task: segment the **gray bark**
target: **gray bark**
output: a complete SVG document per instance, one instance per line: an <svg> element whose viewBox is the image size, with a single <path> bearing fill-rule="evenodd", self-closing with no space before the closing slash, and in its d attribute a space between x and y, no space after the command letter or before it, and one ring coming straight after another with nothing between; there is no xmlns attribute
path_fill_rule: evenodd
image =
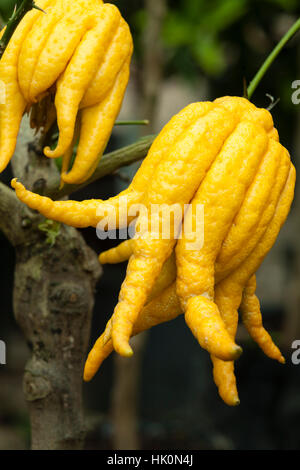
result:
<svg viewBox="0 0 300 470"><path fill-rule="evenodd" d="M95 287L101 271L97 256L86 244L79 232L73 228L61 225L53 247L47 241L47 234L39 229L39 224L45 221L44 217L28 209L18 201L13 191L1 184L0 189L1 200L0 204L1 228L16 250L16 260L13 298L15 318L23 332L32 354L26 366L23 384L24 394L28 404L31 424L32 449L47 450L79 449L83 447L85 434L85 427L82 403L82 377L84 361L87 354ZM33 137L25 119L22 124L19 141L13 161L13 171L27 186L35 190L52 185L60 179L54 162L42 156L38 140L33 141Z"/></svg>
<svg viewBox="0 0 300 470"><path fill-rule="evenodd" d="M79 233L74 229L64 226L56 240L55 246L51 247L45 243L44 233L32 230L24 242L16 247L16 260L14 290L13 294L15 318L22 330L33 355L26 365L23 384L24 395L28 403L31 423L32 449L79 449L84 445L85 429L82 402L82 377L84 361L87 351L95 286L100 270L95 254L86 245Z"/></svg>

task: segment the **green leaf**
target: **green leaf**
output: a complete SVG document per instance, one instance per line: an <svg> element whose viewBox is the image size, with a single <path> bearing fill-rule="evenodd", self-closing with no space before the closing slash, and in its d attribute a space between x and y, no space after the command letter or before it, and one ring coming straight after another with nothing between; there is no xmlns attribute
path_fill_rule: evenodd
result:
<svg viewBox="0 0 300 470"><path fill-rule="evenodd" d="M193 26L184 16L181 16L179 12L170 11L166 18L163 30L162 36L164 41L166 45L174 47L178 47L183 45L187 45L192 43L194 35Z"/></svg>
<svg viewBox="0 0 300 470"><path fill-rule="evenodd" d="M225 30L232 24L237 21L240 17L246 13L247 9L247 0L220 0L216 1L212 1L207 4L210 5L210 11L206 11L203 15L200 16L200 20L197 26L201 29L212 32L214 34Z"/></svg>
<svg viewBox="0 0 300 470"><path fill-rule="evenodd" d="M134 15L133 16L132 23L135 29L140 33L144 31L147 21L147 14L145 9L139 9L141 10L136 11Z"/></svg>
<svg viewBox="0 0 300 470"><path fill-rule="evenodd" d="M19 6L22 0L1 0L0 3L0 13L2 17L7 22L13 12L15 5Z"/></svg>
<svg viewBox="0 0 300 470"><path fill-rule="evenodd" d="M53 247L60 232L60 230L61 224L55 221L48 219L46 219L46 220L38 225L38 229L41 231L46 233L46 243Z"/></svg>
<svg viewBox="0 0 300 470"><path fill-rule="evenodd" d="M292 11L296 9L299 4L298 0L267 0L265 1L276 5L277 5L285 10Z"/></svg>
<svg viewBox="0 0 300 470"><path fill-rule="evenodd" d="M222 45L215 37L206 35L204 36L200 36L193 46L193 52L194 56L198 63L203 69L206 73L212 76L216 76L221 73L225 69L226 65L225 57Z"/></svg>

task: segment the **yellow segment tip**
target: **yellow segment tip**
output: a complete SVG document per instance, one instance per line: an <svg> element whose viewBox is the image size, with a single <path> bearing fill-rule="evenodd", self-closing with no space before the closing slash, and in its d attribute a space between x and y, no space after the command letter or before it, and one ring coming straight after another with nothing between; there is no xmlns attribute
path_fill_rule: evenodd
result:
<svg viewBox="0 0 300 470"><path fill-rule="evenodd" d="M286 362L285 358L283 356L279 356L281 357L277 360L282 364L285 364Z"/></svg>
<svg viewBox="0 0 300 470"><path fill-rule="evenodd" d="M116 347L115 348L118 354L124 357L128 357L128 358L133 356L133 351L129 344L127 343L122 344Z"/></svg>
<svg viewBox="0 0 300 470"><path fill-rule="evenodd" d="M11 185L13 189L14 188L15 189L18 183L17 180L17 178L13 178L11 181Z"/></svg>

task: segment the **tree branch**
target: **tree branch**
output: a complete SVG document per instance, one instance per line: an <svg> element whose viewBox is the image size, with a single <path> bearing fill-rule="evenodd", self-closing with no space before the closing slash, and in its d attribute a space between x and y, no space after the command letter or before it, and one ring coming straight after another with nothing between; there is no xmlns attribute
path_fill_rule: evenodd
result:
<svg viewBox="0 0 300 470"><path fill-rule="evenodd" d="M82 378L84 362L87 352L96 283L101 273L101 267L96 254L89 248L78 230L62 224L53 245L47 242L48 234L41 230L40 223L45 219L38 212L29 210L26 206L18 201L13 191L4 185L0 185L0 207L5 218L3 225L4 232L11 237L11 241L15 246L16 260L14 276L13 304L16 321L21 328L27 343L31 350L31 357L26 366L23 384L24 395L29 409L31 428L31 448L41 450L72 450L82 448L86 430L82 402ZM38 135L34 137L29 125L28 115L23 118L15 153L12 162L12 168L15 175L21 178L25 185L35 190L59 184L59 173L54 161L43 156L38 139Z"/></svg>
<svg viewBox="0 0 300 470"><path fill-rule="evenodd" d="M250 83L247 92L247 96L249 100L250 100L255 90L265 74L269 68L283 48L290 40L300 29L300 17L297 20L288 31L287 31L279 42L266 59Z"/></svg>
<svg viewBox="0 0 300 470"><path fill-rule="evenodd" d="M24 204L21 203L16 196L14 191L0 181L0 229L8 239L12 245L16 245L18 243L19 235L16 225L20 222L19 218L20 213L25 215L24 221L26 218L25 213L27 213L27 209L25 209ZM23 226L27 223L23 221Z"/></svg>
<svg viewBox="0 0 300 470"><path fill-rule="evenodd" d="M48 187L44 194L54 199L59 199L87 186L88 185L105 176L112 173L120 168L131 164L144 158L147 154L156 136L154 134L140 139L135 143L117 150L104 155L101 160L97 168L91 178L90 178L85 182L79 185L66 185L61 189Z"/></svg>

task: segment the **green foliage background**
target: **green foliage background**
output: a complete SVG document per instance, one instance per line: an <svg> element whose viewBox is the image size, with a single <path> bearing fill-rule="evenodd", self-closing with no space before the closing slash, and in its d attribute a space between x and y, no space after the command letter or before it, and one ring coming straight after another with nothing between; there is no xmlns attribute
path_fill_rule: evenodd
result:
<svg viewBox="0 0 300 470"><path fill-rule="evenodd" d="M0 13L4 21L7 21L12 12L14 7L17 3L18 6L21 2L21 0L0 0Z"/></svg>
<svg viewBox="0 0 300 470"><path fill-rule="evenodd" d="M249 84L263 62L290 26L300 15L300 5L299 0L169 0L161 38L164 52L164 77L182 77L197 91L203 77L207 79L209 86L209 99L224 95L243 95L243 79ZM294 138L290 120L293 115L295 119L299 109L291 101L292 90L290 85L298 76L300 72L299 62L300 32L294 39L286 46L261 82L252 99L258 106L267 107L270 101L266 94L272 95L275 99L280 98L280 102L272 112L277 126L281 129L282 143L290 148ZM147 21L147 14L143 0L115 0L117 5L130 25L133 34L135 47L135 59L142 69L143 51L143 34Z"/></svg>

